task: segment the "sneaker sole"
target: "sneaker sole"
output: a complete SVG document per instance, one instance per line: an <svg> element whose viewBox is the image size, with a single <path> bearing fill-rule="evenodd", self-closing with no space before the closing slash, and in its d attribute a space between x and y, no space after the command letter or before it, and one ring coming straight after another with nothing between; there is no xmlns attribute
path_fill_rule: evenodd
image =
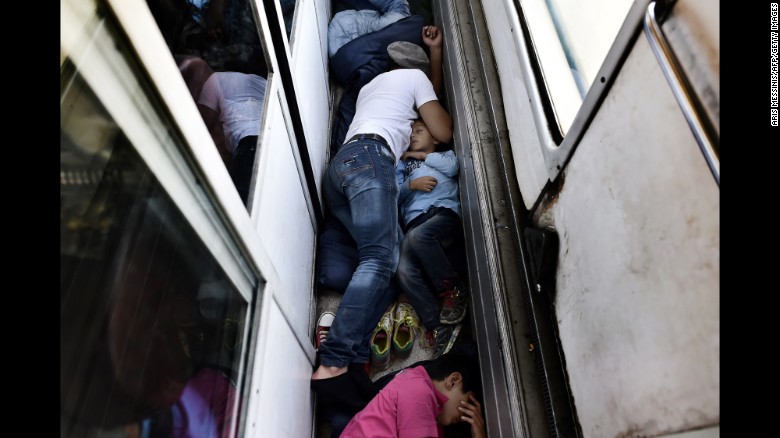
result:
<svg viewBox="0 0 780 438"><path fill-rule="evenodd" d="M388 353L384 359L377 358L376 356L372 354L371 357L371 365L375 368L382 370L389 368L390 364L390 356Z"/></svg>
<svg viewBox="0 0 780 438"><path fill-rule="evenodd" d="M440 318L439 322L442 324L450 325L454 325L459 323L462 322L466 315L466 311L464 311L464 312L460 317L459 319L453 321Z"/></svg>
<svg viewBox="0 0 780 438"><path fill-rule="evenodd" d="M452 348L453 347L462 328L462 327L463 326L459 325L454 328L446 346L441 354L437 356L436 357L435 353L433 358L437 358L449 352Z"/></svg>
<svg viewBox="0 0 780 438"><path fill-rule="evenodd" d="M445 349L443 354L445 354L449 352L452 348L453 347L462 328L462 326L458 325L454 329L446 348Z"/></svg>

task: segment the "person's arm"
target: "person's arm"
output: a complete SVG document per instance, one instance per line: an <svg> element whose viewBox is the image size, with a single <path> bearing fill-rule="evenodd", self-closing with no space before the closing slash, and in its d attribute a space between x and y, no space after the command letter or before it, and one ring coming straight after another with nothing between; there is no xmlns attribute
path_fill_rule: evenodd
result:
<svg viewBox="0 0 780 438"><path fill-rule="evenodd" d="M398 391L396 398L395 414L398 436L433 437L438 437L438 426L436 421L438 401L430 386L423 383L422 379L414 379L403 382L403 389Z"/></svg>
<svg viewBox="0 0 780 438"><path fill-rule="evenodd" d="M443 83L442 56L443 33L435 26L423 26L422 34L423 42L428 46L430 54L429 60L430 72L430 80L437 95L441 95Z"/></svg>
<svg viewBox="0 0 780 438"><path fill-rule="evenodd" d="M432 135L441 143L450 143L452 140L452 121L450 116L447 112L441 105L438 100L432 100L421 105L418 109L421 116Z"/></svg>
<svg viewBox="0 0 780 438"><path fill-rule="evenodd" d="M229 150L226 144L222 124L219 118L219 113L205 105L199 103L198 106L201 116L213 140L222 159L225 164L229 164L232 158L232 154Z"/></svg>
<svg viewBox="0 0 780 438"><path fill-rule="evenodd" d="M403 152L401 156L401 160L405 160L408 158L413 158L419 160L425 161L429 153L424 151L413 151L407 150Z"/></svg>
<svg viewBox="0 0 780 438"><path fill-rule="evenodd" d="M210 37L216 39L221 39L226 36L224 32L225 24L225 13L227 0L210 0L206 18L207 32Z"/></svg>
<svg viewBox="0 0 780 438"><path fill-rule="evenodd" d="M425 160L425 164L429 167L433 168L441 172L445 175L452 178L458 174L459 166L457 158L453 150L449 150L442 153L437 152L428 154Z"/></svg>

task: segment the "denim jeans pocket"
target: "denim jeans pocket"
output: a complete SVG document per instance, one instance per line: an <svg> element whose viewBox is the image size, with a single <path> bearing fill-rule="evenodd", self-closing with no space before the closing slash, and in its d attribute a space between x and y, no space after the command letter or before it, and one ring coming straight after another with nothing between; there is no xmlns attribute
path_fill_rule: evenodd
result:
<svg viewBox="0 0 780 438"><path fill-rule="evenodd" d="M337 174L343 186L357 187L376 177L375 164L373 158L369 152L364 148L352 150L354 151L337 158L336 169Z"/></svg>

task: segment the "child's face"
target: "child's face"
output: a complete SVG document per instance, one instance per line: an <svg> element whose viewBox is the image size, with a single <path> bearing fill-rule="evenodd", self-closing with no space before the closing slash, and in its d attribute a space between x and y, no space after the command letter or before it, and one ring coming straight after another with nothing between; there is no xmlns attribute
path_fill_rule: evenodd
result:
<svg viewBox="0 0 780 438"><path fill-rule="evenodd" d="M409 150L411 151L434 152L438 142L430 132L424 122L420 121L415 121L412 126L412 133L410 139L410 143Z"/></svg>
<svg viewBox="0 0 780 438"><path fill-rule="evenodd" d="M459 411L458 407L461 406L461 401L468 401L468 394L472 392L463 393L463 386L461 380L453 384L451 389L444 392L448 399L444 404L442 412L437 417L437 422L444 426L453 424L460 421L463 414Z"/></svg>

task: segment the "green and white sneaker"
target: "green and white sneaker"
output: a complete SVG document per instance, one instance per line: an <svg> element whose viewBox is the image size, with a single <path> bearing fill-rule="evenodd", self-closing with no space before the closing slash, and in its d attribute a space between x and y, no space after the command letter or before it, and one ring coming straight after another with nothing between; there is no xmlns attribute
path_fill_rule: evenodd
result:
<svg viewBox="0 0 780 438"><path fill-rule="evenodd" d="M393 303L384 314L378 323L370 339L371 359L371 364L378 369L386 369L390 364L390 356L391 342L393 330L393 317L395 305Z"/></svg>
<svg viewBox="0 0 780 438"><path fill-rule="evenodd" d="M402 357L407 357L411 352L415 339L415 333L420 327L419 319L410 303L398 303L395 312L395 326L392 339L393 348L398 355Z"/></svg>

